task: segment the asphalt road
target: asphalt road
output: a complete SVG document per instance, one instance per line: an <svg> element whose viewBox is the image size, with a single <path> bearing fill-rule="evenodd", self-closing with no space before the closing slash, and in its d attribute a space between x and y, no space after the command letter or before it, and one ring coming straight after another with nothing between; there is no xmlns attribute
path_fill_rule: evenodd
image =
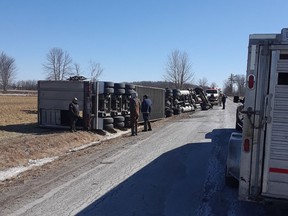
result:
<svg viewBox="0 0 288 216"><path fill-rule="evenodd" d="M110 216L166 216L241 215L250 216L281 215L286 215L283 210L274 205L264 205L259 203L241 202L237 199L237 188L231 188L225 185L224 178L224 173L227 154L227 145L231 133L235 131L235 116L236 106L229 99L225 110L217 106L207 111L197 111L186 118L175 121L155 129L151 132L139 133L139 139L131 137L132 141L127 137L125 146L101 159L88 169L84 169L72 178L67 179L61 184L57 183L44 193L28 202L24 202L3 211L4 215L67 215Z"/></svg>

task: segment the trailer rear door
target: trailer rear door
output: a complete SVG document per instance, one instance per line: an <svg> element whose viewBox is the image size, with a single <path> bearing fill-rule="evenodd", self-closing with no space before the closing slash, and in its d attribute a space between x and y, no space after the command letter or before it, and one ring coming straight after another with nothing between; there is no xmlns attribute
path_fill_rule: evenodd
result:
<svg viewBox="0 0 288 216"><path fill-rule="evenodd" d="M288 45L279 45L273 47L271 63L270 78L269 96L266 97L266 119L267 123L266 134L266 140L264 160L264 169L263 176L262 195L277 198L288 198Z"/></svg>

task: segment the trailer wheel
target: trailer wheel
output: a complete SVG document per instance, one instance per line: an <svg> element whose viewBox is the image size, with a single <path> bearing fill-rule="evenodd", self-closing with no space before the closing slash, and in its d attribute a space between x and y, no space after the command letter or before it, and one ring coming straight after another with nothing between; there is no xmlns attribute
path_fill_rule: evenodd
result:
<svg viewBox="0 0 288 216"><path fill-rule="evenodd" d="M132 95L130 94L135 93L135 90L131 89L126 89L125 92L125 94Z"/></svg>
<svg viewBox="0 0 288 216"><path fill-rule="evenodd" d="M179 89L173 89L173 97L179 97L181 94Z"/></svg>
<svg viewBox="0 0 288 216"><path fill-rule="evenodd" d="M123 122L125 121L125 117L123 116L115 116L114 119L114 123Z"/></svg>
<svg viewBox="0 0 288 216"><path fill-rule="evenodd" d="M169 97L173 97L173 91L170 89L166 89L165 93L165 97L168 98Z"/></svg>
<svg viewBox="0 0 288 216"><path fill-rule="evenodd" d="M110 130L114 128L114 125L112 124L105 124L103 127L104 130Z"/></svg>
<svg viewBox="0 0 288 216"><path fill-rule="evenodd" d="M119 89L114 89L114 93L117 94L125 94L125 89L123 89L117 88Z"/></svg>
<svg viewBox="0 0 288 216"><path fill-rule="evenodd" d="M169 109L165 111L166 118L167 117L171 117L173 114L173 110Z"/></svg>
<svg viewBox="0 0 288 216"><path fill-rule="evenodd" d="M104 89L104 93L109 94L113 94L114 92L114 88L108 88L108 87Z"/></svg>
<svg viewBox="0 0 288 216"><path fill-rule="evenodd" d="M177 115L181 113L181 108L178 108L174 109L174 115Z"/></svg>
<svg viewBox="0 0 288 216"><path fill-rule="evenodd" d="M103 123L104 125L109 124L113 124L114 120L113 118L109 117L103 119Z"/></svg>
<svg viewBox="0 0 288 216"><path fill-rule="evenodd" d="M104 82L104 87L107 88L114 88L114 83L112 82Z"/></svg>
<svg viewBox="0 0 288 216"><path fill-rule="evenodd" d="M125 127L125 123L123 122L115 122L114 125L115 128L124 128Z"/></svg>
<svg viewBox="0 0 288 216"><path fill-rule="evenodd" d="M125 89L128 89L126 90L131 89L135 89L135 85L131 84L125 84Z"/></svg>
<svg viewBox="0 0 288 216"><path fill-rule="evenodd" d="M125 89L125 84L123 83L114 83L114 88L117 89Z"/></svg>

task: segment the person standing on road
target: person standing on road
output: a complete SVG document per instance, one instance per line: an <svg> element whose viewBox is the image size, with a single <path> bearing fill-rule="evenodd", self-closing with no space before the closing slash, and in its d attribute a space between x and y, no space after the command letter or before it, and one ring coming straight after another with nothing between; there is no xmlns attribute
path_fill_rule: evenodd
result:
<svg viewBox="0 0 288 216"><path fill-rule="evenodd" d="M222 97L222 101L223 107L222 109L225 109L225 105L227 96L223 93Z"/></svg>
<svg viewBox="0 0 288 216"><path fill-rule="evenodd" d="M76 132L76 123L78 119L79 115L79 110L78 99L75 97L69 105L69 110L70 126L70 131L72 132Z"/></svg>
<svg viewBox="0 0 288 216"><path fill-rule="evenodd" d="M144 130L142 131L147 131L147 125L148 127L148 131L151 131L152 130L150 121L149 120L149 114L151 113L152 101L149 97L148 99L148 95L144 95L143 98L143 100L141 106L141 111L143 115L144 125Z"/></svg>
<svg viewBox="0 0 288 216"><path fill-rule="evenodd" d="M135 92L131 94L131 97L129 105L130 112L130 116L131 132L131 136L133 136L137 135L138 123L138 119L139 117L141 104L139 98L138 100L138 96L137 92Z"/></svg>
<svg viewBox="0 0 288 216"><path fill-rule="evenodd" d="M222 104L222 100L223 94L221 92L219 95L218 101L219 99L219 105L221 108Z"/></svg>

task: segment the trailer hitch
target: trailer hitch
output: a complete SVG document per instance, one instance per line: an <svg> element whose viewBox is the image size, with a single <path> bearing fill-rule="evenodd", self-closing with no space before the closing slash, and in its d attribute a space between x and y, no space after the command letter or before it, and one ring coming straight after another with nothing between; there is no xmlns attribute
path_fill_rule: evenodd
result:
<svg viewBox="0 0 288 216"><path fill-rule="evenodd" d="M247 110L242 110L241 113L245 114L249 117L247 118L251 118L252 115L255 114L253 115L258 115L261 113L258 111L253 111L252 107L248 107Z"/></svg>
<svg viewBox="0 0 288 216"><path fill-rule="evenodd" d="M253 128L258 129L262 128L264 125L262 122L260 125L261 126L255 126L255 125L252 121L251 117L253 116L251 115L260 115L260 111L253 111L252 107L248 107L247 110L240 111L242 112L240 113L246 114L249 120L249 121Z"/></svg>

